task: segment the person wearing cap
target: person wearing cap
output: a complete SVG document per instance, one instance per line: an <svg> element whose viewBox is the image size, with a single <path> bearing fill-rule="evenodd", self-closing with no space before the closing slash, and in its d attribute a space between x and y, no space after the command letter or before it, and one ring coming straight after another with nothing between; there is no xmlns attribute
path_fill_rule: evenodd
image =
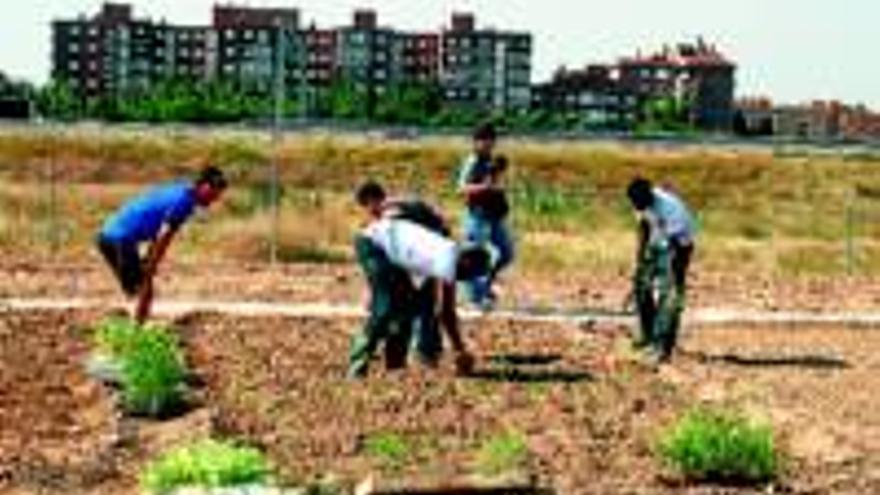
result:
<svg viewBox="0 0 880 495"><path fill-rule="evenodd" d="M681 316L685 306L687 273L694 248L695 224L691 213L683 201L669 190L655 186L645 178L636 178L628 185L627 196L637 214L639 233L633 291L638 313L641 332L635 346L648 348L654 361L661 363L669 360L676 347Z"/></svg>
<svg viewBox="0 0 880 495"><path fill-rule="evenodd" d="M116 277L124 293L131 298L136 298L135 318L138 323L144 323L149 316L153 298L153 279L176 233L192 215L197 207L207 208L218 199L228 185L223 174L217 167L209 166L202 170L194 181L182 180L153 187L128 201L104 222L96 239L98 249ZM146 254L142 257L139 250L143 245L147 245Z"/></svg>
<svg viewBox="0 0 880 495"><path fill-rule="evenodd" d="M468 372L473 362L460 335L455 307L455 282L484 275L489 269L489 255L483 248L460 246L446 235L391 211L402 209L400 204L383 204L376 201L380 189L365 186L358 191L358 202L371 213L369 224L355 237L355 248L358 260L370 286L371 298L368 317L362 333L353 338L350 355L348 376L354 379L367 375L370 360L380 345L384 344L386 367L390 369L404 368L414 323L421 322L420 332L437 332L434 322L437 290L441 292L441 319L456 356L456 365L460 372ZM430 358L438 350L430 341L427 346L417 350ZM426 312L430 312L430 318L425 318Z"/></svg>
<svg viewBox="0 0 880 495"><path fill-rule="evenodd" d="M468 241L477 244L491 246L495 255L491 270L486 276L474 280L469 283L469 294L471 302L481 309L486 310L493 308L496 298L492 286L498 274L512 263L514 256L514 248L513 241L505 220L507 211L500 217L488 206L498 199L500 193L503 198L503 188L499 181L493 179L493 153L497 137L494 125L486 123L478 126L473 135L473 151L465 160L459 170L458 179L458 189L466 204L463 227L464 235ZM506 158L503 163L506 170Z"/></svg>

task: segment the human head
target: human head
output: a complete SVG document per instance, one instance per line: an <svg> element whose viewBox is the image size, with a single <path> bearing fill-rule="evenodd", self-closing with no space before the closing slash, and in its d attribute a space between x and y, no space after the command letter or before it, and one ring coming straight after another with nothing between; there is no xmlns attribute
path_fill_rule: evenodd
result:
<svg viewBox="0 0 880 495"><path fill-rule="evenodd" d="M472 280L479 277L485 276L490 271L490 254L486 249L476 246L464 248L459 255L456 267L456 278L459 280Z"/></svg>
<svg viewBox="0 0 880 495"><path fill-rule="evenodd" d="M486 122L481 124L475 129L473 134L474 150L476 154L482 157L487 157L491 156L497 138L497 134L494 125L488 122Z"/></svg>
<svg viewBox="0 0 880 495"><path fill-rule="evenodd" d="M652 206L654 202L653 184L650 181L641 177L637 177L631 181L627 189L627 195L631 203L636 210L642 211Z"/></svg>
<svg viewBox="0 0 880 495"><path fill-rule="evenodd" d="M214 166L206 166L199 174L195 182L195 194L197 205L204 207L208 207L218 199L227 187L227 181L222 171L218 168Z"/></svg>
<svg viewBox="0 0 880 495"><path fill-rule="evenodd" d="M370 180L364 183L357 189L355 198L358 205L365 209L372 217L377 218L381 216L382 206L386 198L386 193L384 189L378 182Z"/></svg>

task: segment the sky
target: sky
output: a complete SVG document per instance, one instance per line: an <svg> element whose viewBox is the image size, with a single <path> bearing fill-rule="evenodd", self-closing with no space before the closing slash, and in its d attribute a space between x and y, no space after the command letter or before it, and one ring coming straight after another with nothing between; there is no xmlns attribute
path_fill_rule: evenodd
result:
<svg viewBox="0 0 880 495"><path fill-rule="evenodd" d="M880 28L880 3L876 0L380 0L235 0L235 4L257 6L292 6L300 8L303 19L325 27L347 23L355 7L369 7L378 10L380 23L408 30L436 30L446 23L453 10L475 12L479 26L528 30L534 34L533 80L545 80L557 66L578 67L597 62L610 62L640 50L644 53L701 35L738 64L736 96L767 96L780 103L804 102L814 99L838 99L851 103L864 103L880 111ZM4 20L0 21L0 71L36 82L44 82L50 70L50 20L93 13L100 8L101 0L8 0L4 2ZM164 18L173 23L209 24L212 0L131 0L138 17Z"/></svg>

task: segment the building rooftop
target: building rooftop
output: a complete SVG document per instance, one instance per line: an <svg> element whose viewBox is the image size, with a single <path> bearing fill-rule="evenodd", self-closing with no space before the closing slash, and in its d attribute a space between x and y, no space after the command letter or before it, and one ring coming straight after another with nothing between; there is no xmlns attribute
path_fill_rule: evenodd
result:
<svg viewBox="0 0 880 495"><path fill-rule="evenodd" d="M735 67L734 63L721 53L714 44L707 44L701 37L694 43L681 43L672 47L665 45L661 51L646 55L638 53L633 57L624 57L619 60L620 66L685 67Z"/></svg>

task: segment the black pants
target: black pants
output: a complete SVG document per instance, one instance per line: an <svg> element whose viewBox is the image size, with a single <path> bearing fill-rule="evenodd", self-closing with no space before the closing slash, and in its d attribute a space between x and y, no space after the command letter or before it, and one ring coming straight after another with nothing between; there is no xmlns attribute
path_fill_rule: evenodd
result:
<svg viewBox="0 0 880 495"><path fill-rule="evenodd" d="M144 275L141 261L136 244L109 240L99 235L97 239L97 247L110 267L126 295L133 296L137 294L143 282Z"/></svg>

